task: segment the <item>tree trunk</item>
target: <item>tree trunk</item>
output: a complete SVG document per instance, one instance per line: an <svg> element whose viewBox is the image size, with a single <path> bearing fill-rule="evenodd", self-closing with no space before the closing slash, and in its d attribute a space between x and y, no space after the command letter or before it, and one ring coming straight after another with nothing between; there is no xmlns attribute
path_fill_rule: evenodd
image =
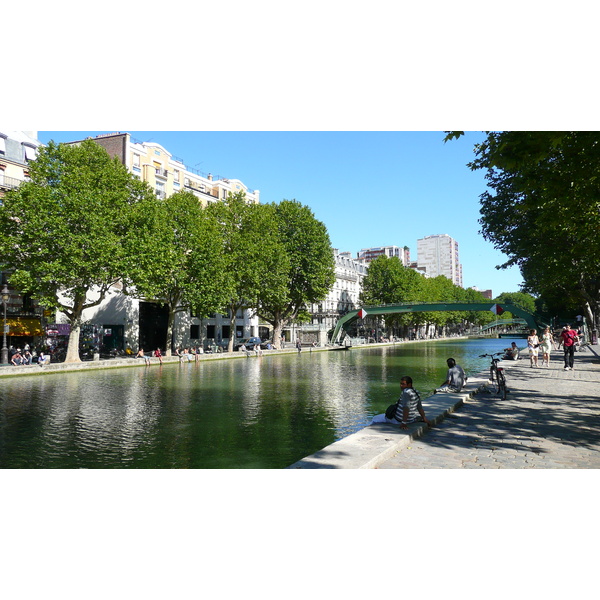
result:
<svg viewBox="0 0 600 600"><path fill-rule="evenodd" d="M233 347L235 339L236 331L236 317L237 311L234 307L230 306L230 315L231 313L230 322L230 332L228 344L228 353L233 353Z"/></svg>
<svg viewBox="0 0 600 600"><path fill-rule="evenodd" d="M165 343L165 356L172 356L172 351L173 329L176 311L170 303L169 308L168 322Z"/></svg>
<svg viewBox="0 0 600 600"><path fill-rule="evenodd" d="M78 363L82 362L79 355L79 345L81 325L81 318L74 319L71 323L71 327L68 344L66 357L64 363Z"/></svg>
<svg viewBox="0 0 600 600"><path fill-rule="evenodd" d="M284 323L281 319L276 319L273 324L273 344L275 349L281 349L281 341Z"/></svg>
<svg viewBox="0 0 600 600"><path fill-rule="evenodd" d="M71 328L65 361L65 363L78 363L82 362L79 355L79 344L82 316L86 296L87 294L75 296L73 307L70 312L70 320Z"/></svg>

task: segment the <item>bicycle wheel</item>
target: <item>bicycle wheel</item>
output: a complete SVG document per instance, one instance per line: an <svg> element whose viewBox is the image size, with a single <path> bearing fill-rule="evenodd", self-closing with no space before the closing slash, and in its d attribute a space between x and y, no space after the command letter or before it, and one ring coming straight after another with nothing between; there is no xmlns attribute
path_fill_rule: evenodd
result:
<svg viewBox="0 0 600 600"><path fill-rule="evenodd" d="M498 370L497 372L498 384L498 394L502 400L506 400L507 389L506 388L506 383L504 375L502 370Z"/></svg>

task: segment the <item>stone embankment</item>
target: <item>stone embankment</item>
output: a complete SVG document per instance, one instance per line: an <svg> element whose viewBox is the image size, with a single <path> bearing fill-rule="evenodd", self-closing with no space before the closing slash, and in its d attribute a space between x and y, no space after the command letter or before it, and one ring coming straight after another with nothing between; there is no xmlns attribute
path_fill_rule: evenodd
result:
<svg viewBox="0 0 600 600"><path fill-rule="evenodd" d="M44 373L49 373L132 367L146 367L145 359L131 356L111 359L104 359L92 361L86 361L79 363L52 363L42 366L36 364L19 366L5 365L0 365L0 377L11 376L34 375ZM205 361L229 359L238 359L255 356L254 351L241 352L237 351L232 353L222 352L198 354L198 361ZM261 355L266 356L282 354L295 354L299 352L293 344L288 342L287 347L277 350L262 350ZM415 344L433 340L416 340L395 343L389 342L354 346L353 349L370 348L380 346L388 346L398 344ZM303 345L301 352L306 353L322 351L339 350L344 348L337 346L329 346L315 347ZM180 358L176 356L167 357L163 355L162 359L164 364L170 364L180 362ZM160 364L157 358L151 357L151 366L159 366ZM189 362L193 362L197 359L192 355ZM184 358L182 362L187 362L188 358ZM452 338L456 339L467 339L465 338Z"/></svg>
<svg viewBox="0 0 600 600"><path fill-rule="evenodd" d="M423 401L426 416L436 424L431 429L422 423L412 425L404 431L397 426L383 424L371 425L293 464L288 468L303 469L344 469L505 468L600 468L600 345L575 354L575 369L567 372L563 367L562 352L553 350L549 367L531 368L527 357L515 362L503 361L509 393L505 402L487 391L487 375L470 378L464 394L438 394Z"/></svg>
<svg viewBox="0 0 600 600"><path fill-rule="evenodd" d="M0 366L0 377L11 376L34 375L86 370L91 370L133 367L144 367L149 368L160 367L159 359L154 357L150 359L151 364L146 366L144 358L136 358L132 356L109 359L104 359L93 361L84 361L80 363L52 363L41 366L36 364L16 366ZM240 359L254 356L255 352L237 352L209 353L198 355L198 361L208 361L228 359ZM296 348L292 348L290 343L290 347L282 350L263 350L261 355L268 355L294 353L298 352ZM176 356L167 357L163 355L162 360L164 364L171 364L180 362L180 358ZM327 350L329 348L303 348L302 352ZM188 362L195 362L195 357L191 356ZM187 363L189 359L185 358L181 362Z"/></svg>

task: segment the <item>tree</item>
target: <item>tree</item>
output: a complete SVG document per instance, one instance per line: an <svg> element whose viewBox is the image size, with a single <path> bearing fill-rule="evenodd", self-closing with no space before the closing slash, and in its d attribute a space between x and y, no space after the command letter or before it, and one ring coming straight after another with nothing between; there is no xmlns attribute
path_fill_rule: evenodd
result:
<svg viewBox="0 0 600 600"><path fill-rule="evenodd" d="M404 266L398 257L379 256L370 263L367 274L364 279L360 296L361 302L366 305L380 305L422 301L426 284L425 278L415 271ZM386 325L388 329L394 326L407 326L416 322L423 317L421 313L393 315L386 317Z"/></svg>
<svg viewBox="0 0 600 600"><path fill-rule="evenodd" d="M495 298L495 302L502 304L502 303L511 304L518 306L533 314L536 310L535 298L530 294L523 292L504 292ZM507 311L501 315L501 318L511 319L515 317Z"/></svg>
<svg viewBox="0 0 600 600"><path fill-rule="evenodd" d="M148 186L134 178L117 159L111 159L106 151L89 139L78 145L56 144L52 142L40 149L38 158L29 165L30 180L8 193L0 207L0 227L3 233L0 242L0 253L7 268L13 270L9 281L22 292L32 294L46 309L60 309L67 317L71 325L66 362L79 362L79 338L83 311L102 302L109 288L119 282L129 282L138 256L130 252L131 245L143 248L143 232L136 225L133 216L137 205L151 202L152 194Z"/></svg>
<svg viewBox="0 0 600 600"><path fill-rule="evenodd" d="M262 286L256 300L257 315L273 325L274 344L278 349L282 333L283 327L299 316L308 304L318 302L324 299L335 282L335 260L328 233L324 224L316 219L311 209L294 200L284 200L278 204L273 204L274 223L269 235L273 235L285 253L288 259L285 265L285 286L273 288Z"/></svg>
<svg viewBox="0 0 600 600"><path fill-rule="evenodd" d="M147 236L153 242L153 252L145 254L146 265L139 261L135 279L135 294L166 305L169 311L165 345L166 355L170 357L172 350L173 328L176 314L190 312L202 318L206 317L212 312L219 311L227 304L226 261L222 249L220 230L212 215L200 205L199 200L189 191L179 191L163 200L154 200L152 207L146 207L140 218Z"/></svg>
<svg viewBox="0 0 600 600"><path fill-rule="evenodd" d="M242 191L230 196L224 201L209 206L208 211L219 227L222 247L221 252L224 262L224 272L227 277L223 287L226 294L224 305L230 314L230 333L228 351L232 353L235 336L235 324L238 311L251 308L258 310L260 297L266 303L271 295L278 297L285 295L287 288L289 261L284 245L280 242L276 227L277 221L276 211L274 205L247 204L245 193Z"/></svg>
<svg viewBox="0 0 600 600"><path fill-rule="evenodd" d="M600 235L600 134L595 132L489 132L485 141L475 147L476 157L469 165L472 169L485 169L488 188L481 196L482 235L507 255L508 259L500 268L518 264L525 282L523 290L542 297L563 298L566 306L579 303L592 323L600 312ZM458 136L462 132L451 132L445 140Z"/></svg>
<svg viewBox="0 0 600 600"><path fill-rule="evenodd" d="M415 271L404 266L398 257L379 256L369 264L369 268L363 282L360 298L362 303L367 305L386 304L393 304L405 302L421 301L424 277Z"/></svg>

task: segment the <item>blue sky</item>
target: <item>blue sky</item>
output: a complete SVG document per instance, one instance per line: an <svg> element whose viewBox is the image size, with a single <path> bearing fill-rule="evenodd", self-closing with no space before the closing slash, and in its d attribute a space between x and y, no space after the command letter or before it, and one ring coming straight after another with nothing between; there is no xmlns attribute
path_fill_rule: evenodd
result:
<svg viewBox="0 0 600 600"><path fill-rule="evenodd" d="M333 246L354 256L362 248L385 245L410 246L412 260L417 259L417 239L434 234L447 234L458 241L465 287L476 286L481 289L492 289L494 294L517 291L522 280L518 269L502 270L494 268L506 259L479 235L479 196L485 189L484 173L472 171L465 165L473 158L473 145L485 137L482 132L469 132L461 139L444 143L444 132L318 131L314 132L252 131L195 132L185 131L128 131L134 139L159 143L189 167L217 176L241 179L250 189L259 189L262 203L294 199L310 207L317 218L325 223ZM108 132L94 131L40 132L39 141L69 141Z"/></svg>

